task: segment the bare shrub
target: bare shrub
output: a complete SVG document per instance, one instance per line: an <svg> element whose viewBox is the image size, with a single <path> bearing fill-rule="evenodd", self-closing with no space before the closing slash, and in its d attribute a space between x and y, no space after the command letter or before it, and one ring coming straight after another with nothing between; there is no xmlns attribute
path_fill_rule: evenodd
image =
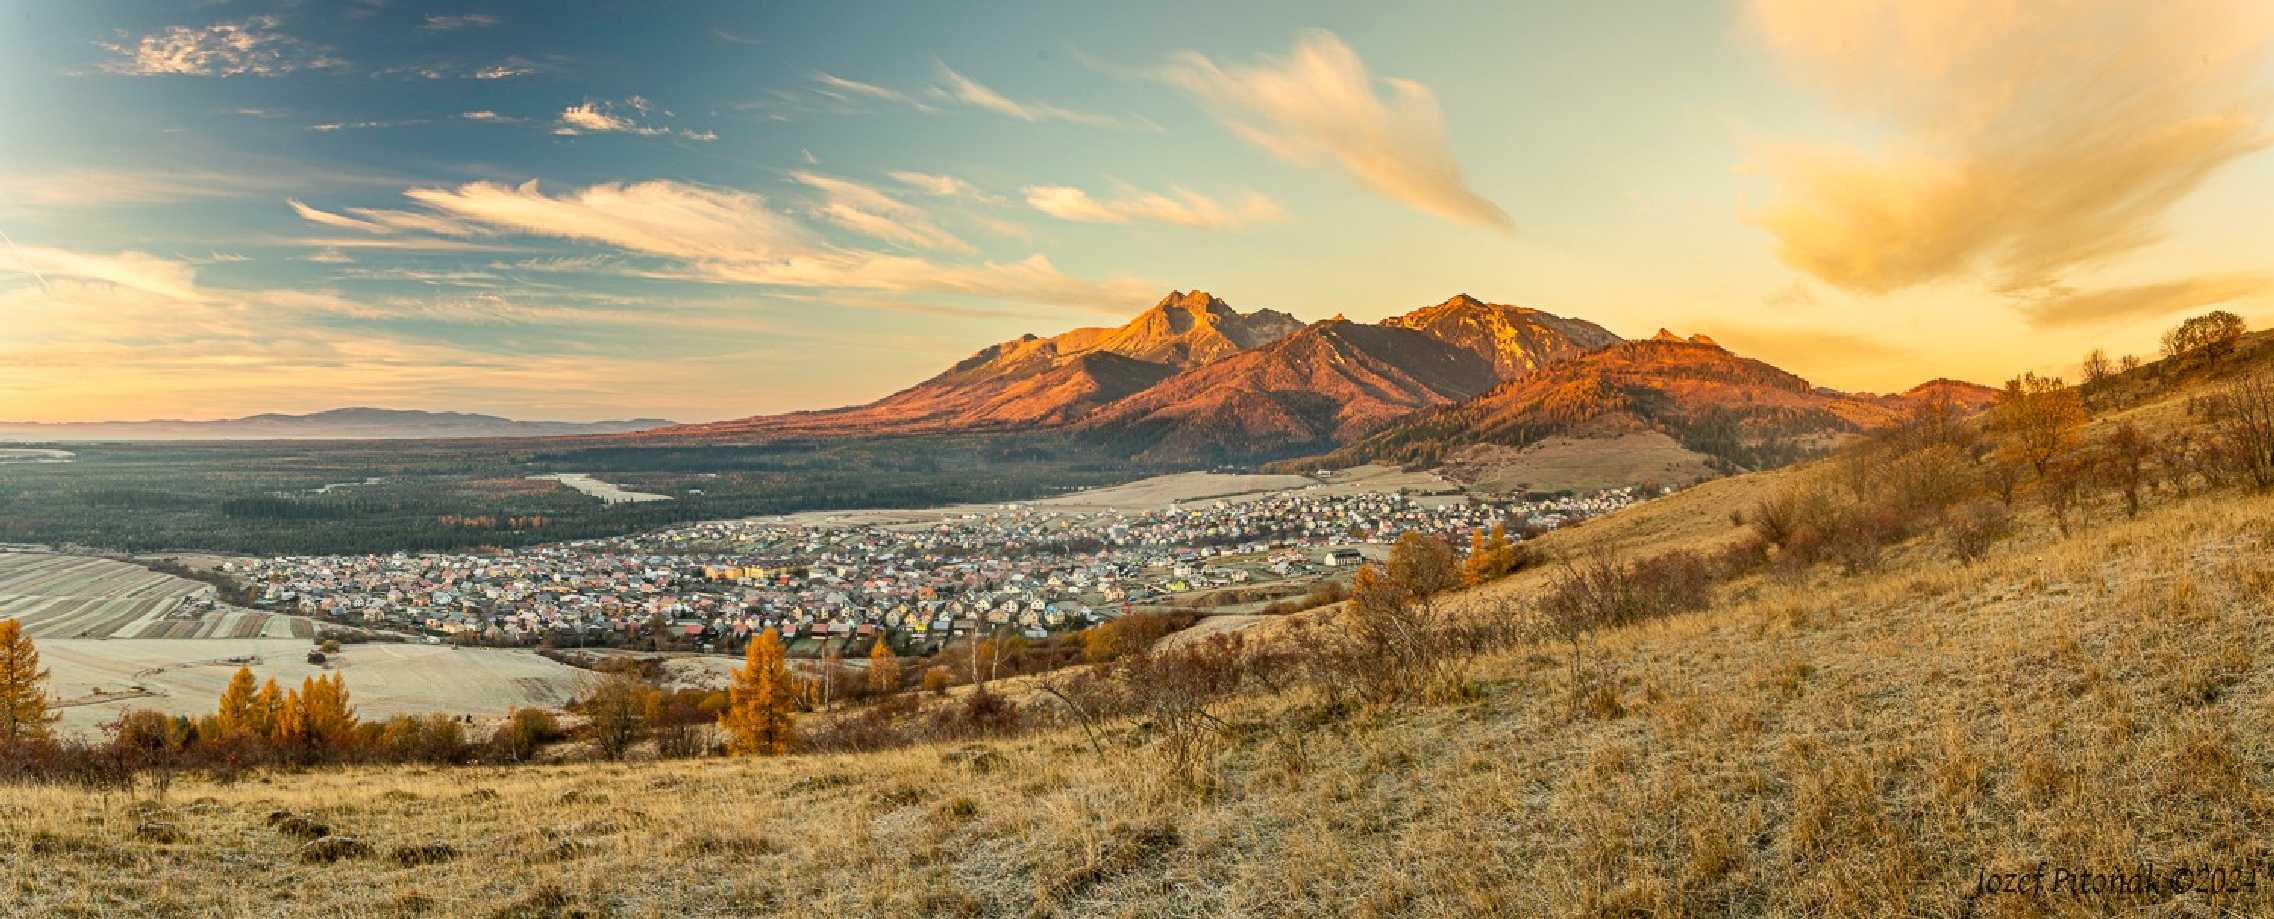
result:
<svg viewBox="0 0 2274 919"><path fill-rule="evenodd" d="M2246 479L2260 489L2274 487L2274 379L2264 374L2248 376L2232 386L2222 395L2223 409L2219 427L2225 453L2220 457L2233 472L2233 477Z"/></svg>
<svg viewBox="0 0 2274 919"><path fill-rule="evenodd" d="M1959 561L1969 564L1983 557L1993 544L2010 533L2012 526L2010 513L2002 503L1985 498L1979 498L1961 505L1954 511L1944 530L1952 551Z"/></svg>

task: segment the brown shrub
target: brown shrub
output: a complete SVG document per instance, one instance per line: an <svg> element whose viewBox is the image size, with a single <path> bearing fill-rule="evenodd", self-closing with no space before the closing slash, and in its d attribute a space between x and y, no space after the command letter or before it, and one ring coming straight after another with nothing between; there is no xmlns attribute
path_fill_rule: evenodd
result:
<svg viewBox="0 0 2274 919"><path fill-rule="evenodd" d="M1986 498L1979 498L1959 506L1944 527L1945 538L1949 540L1952 553L1960 562L1969 564L1981 558L1995 542L2009 534L2012 528L2010 513L2002 503Z"/></svg>

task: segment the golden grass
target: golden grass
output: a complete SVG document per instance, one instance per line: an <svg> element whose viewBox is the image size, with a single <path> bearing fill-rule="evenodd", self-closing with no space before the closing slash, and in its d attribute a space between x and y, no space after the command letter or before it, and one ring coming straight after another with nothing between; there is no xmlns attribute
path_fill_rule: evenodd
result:
<svg viewBox="0 0 2274 919"><path fill-rule="evenodd" d="M0 915L1031 915L1206 916L2264 914L2274 909L2274 877L2240 895L1970 897L1980 872L2238 863L2274 855L2274 672L2257 665L2274 660L2274 498L2226 494L2159 505L2134 522L2110 518L2064 541L2038 520L1973 567L1956 567L1933 538L1895 549L1881 571L1860 577L1751 578L1723 586L1712 609L1602 635L1587 664L1599 695L1575 714L1565 646L1522 647L1484 661L1473 701L1384 712L1335 712L1303 692L1231 702L1204 783L1168 777L1145 725L1113 725L1100 758L1077 731L978 746L928 746L875 755L471 769L353 769L175 786L163 803L50 788L0 788ZM1727 517L1775 476L1720 481L1555 537L1627 545L1701 544L1736 532ZM373 846L371 856L311 865L266 819L276 809L302 813ZM398 865L393 850L440 844L459 855L431 865ZM1521 577L1479 594L1530 589Z"/></svg>

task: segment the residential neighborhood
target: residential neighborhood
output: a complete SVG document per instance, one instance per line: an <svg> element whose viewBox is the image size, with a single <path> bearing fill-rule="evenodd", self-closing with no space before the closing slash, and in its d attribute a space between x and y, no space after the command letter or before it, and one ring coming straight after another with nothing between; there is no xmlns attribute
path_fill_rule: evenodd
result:
<svg viewBox="0 0 2274 919"><path fill-rule="evenodd" d="M1625 506L1643 497L1634 487L1539 500L1487 503L1460 497L1290 490L1247 498L1175 503L1148 512L1070 511L1014 503L916 524L868 525L757 519L704 522L635 535L478 552L300 556L232 563L228 570L253 584L262 606L434 643L560 647L623 646L729 653L765 628L776 627L798 657L864 649L880 636L903 654L929 654L957 636L1016 632L1035 638L1092 625L1133 609L1181 605L1230 593L1240 601L1300 594L1319 580L1342 577L1407 531L1441 535L1464 546L1470 533L1498 525L1512 535L1551 529Z"/></svg>

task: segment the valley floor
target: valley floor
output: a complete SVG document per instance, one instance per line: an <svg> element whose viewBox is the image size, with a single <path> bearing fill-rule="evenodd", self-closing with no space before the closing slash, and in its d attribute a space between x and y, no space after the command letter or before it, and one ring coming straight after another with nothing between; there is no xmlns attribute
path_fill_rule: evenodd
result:
<svg viewBox="0 0 2274 919"><path fill-rule="evenodd" d="M1114 725L1096 753L1078 730L981 745L924 746L885 754L491 769L359 769L174 785L161 802L48 788L7 788L0 809L0 913L38 915L201 914L392 915L1006 915L1227 916L1462 915L2234 915L2274 911L2274 721L2274 498L2226 494L2159 505L2132 522L2101 508L2090 529L2064 540L2036 520L1973 567L1957 566L1933 537L1897 549L1876 574L1751 577L1722 586L1712 609L1604 635L1585 665L1615 681L1617 703L1573 711L1569 645L1524 646L1484 661L1470 702L1375 712L1334 711L1301 690L1227 704L1207 775L1199 784L1172 780L1145 725ZM1633 539L1699 544L1737 535L1727 513L1770 476L1710 484L1552 537L1560 547ZM311 865L264 818L278 808L305 813L375 847L369 856ZM2154 871L2151 892L2056 891L2078 872L2135 872ZM1979 893L1984 875L2042 869L2041 893ZM1491 605L1536 590L1547 573L1531 571L1467 598ZM2201 867L2255 870L2249 891L2211 892ZM440 843L458 857L419 866L414 848Z"/></svg>

